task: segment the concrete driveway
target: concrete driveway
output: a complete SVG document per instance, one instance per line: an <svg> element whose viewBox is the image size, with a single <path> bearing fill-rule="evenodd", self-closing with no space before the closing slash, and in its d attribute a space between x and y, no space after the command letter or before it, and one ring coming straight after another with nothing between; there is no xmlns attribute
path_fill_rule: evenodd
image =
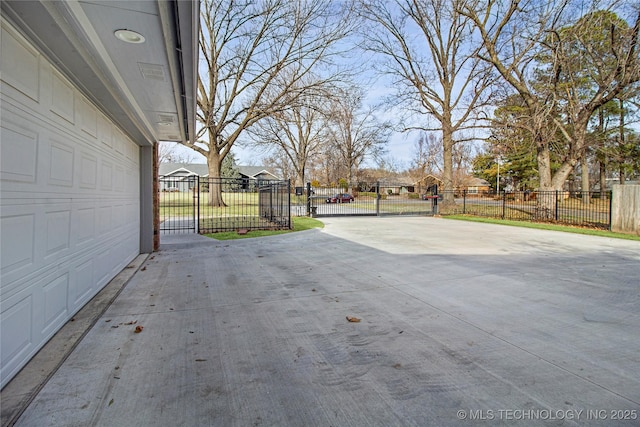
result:
<svg viewBox="0 0 640 427"><path fill-rule="evenodd" d="M150 257L25 411L17 426L323 426L628 425L640 425L640 242L423 217L363 218L326 218L326 229L258 239L219 242L199 236L163 236L163 249ZM346 321L347 315L362 319L358 323Z"/></svg>

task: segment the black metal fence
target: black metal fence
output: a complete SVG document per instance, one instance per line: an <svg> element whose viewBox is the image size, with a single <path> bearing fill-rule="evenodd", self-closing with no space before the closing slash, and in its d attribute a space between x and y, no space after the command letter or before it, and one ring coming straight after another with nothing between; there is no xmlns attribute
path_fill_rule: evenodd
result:
<svg viewBox="0 0 640 427"><path fill-rule="evenodd" d="M197 196L195 190L198 186L197 177L192 177L174 178L165 178L159 180L159 193L158 197L160 229L161 234L173 234L195 232L197 225Z"/></svg>
<svg viewBox="0 0 640 427"><path fill-rule="evenodd" d="M452 214L465 214L511 220L552 222L563 224L584 226L596 228L609 229L611 222L611 192L534 191L500 192L472 192L465 190L449 192L441 192L440 199L439 213L443 215Z"/></svg>
<svg viewBox="0 0 640 427"><path fill-rule="evenodd" d="M418 194L413 187L401 184L379 183L380 182L368 183L359 182L346 188L334 187L313 187L308 183L306 189L306 214L313 216L371 216L394 215L434 215L437 202L430 194ZM299 204L300 197L296 196Z"/></svg>
<svg viewBox="0 0 640 427"><path fill-rule="evenodd" d="M274 224L277 224L287 229L291 228L291 189L289 181L270 181L262 184L259 188L259 209L260 217L265 219Z"/></svg>
<svg viewBox="0 0 640 427"><path fill-rule="evenodd" d="M289 181L256 180L243 178L206 178L194 176L182 178L163 178L159 180L159 195L160 229L161 233L178 233L193 232L203 234L226 231L251 230L274 230L291 229L289 189Z"/></svg>

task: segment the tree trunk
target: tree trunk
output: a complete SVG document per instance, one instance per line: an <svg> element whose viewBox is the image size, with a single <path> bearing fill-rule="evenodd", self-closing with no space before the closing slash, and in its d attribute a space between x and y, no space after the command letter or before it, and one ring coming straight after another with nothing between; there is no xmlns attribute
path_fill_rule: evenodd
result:
<svg viewBox="0 0 640 427"><path fill-rule="evenodd" d="M535 218L542 220L549 220L555 218L555 211L557 200L555 194L555 188L552 187L550 154L547 143L543 141L537 141L537 161L539 177L539 187L540 193L537 197L536 211Z"/></svg>
<svg viewBox="0 0 640 427"><path fill-rule="evenodd" d="M590 204L590 186L589 177L588 160L586 155L581 158L580 162L581 172L581 199L583 204Z"/></svg>
<svg viewBox="0 0 640 427"><path fill-rule="evenodd" d="M296 170L295 186L298 187L303 187L305 184L305 167L299 162L297 167L295 168Z"/></svg>
<svg viewBox="0 0 640 427"><path fill-rule="evenodd" d="M599 154L600 159L599 164L599 173L600 195L600 200L604 199L604 195L606 191L606 156L604 134L604 112L602 107L598 111L599 122L598 127L599 127L600 139L599 143L600 147Z"/></svg>
<svg viewBox="0 0 640 427"><path fill-rule="evenodd" d="M443 122L443 182L444 192L442 204L444 208L455 204L454 196L453 177L453 147L454 143L451 125Z"/></svg>
<svg viewBox="0 0 640 427"><path fill-rule="evenodd" d="M222 186L222 180L220 180L222 159L218 152L211 150L207 158L209 177L209 182L208 205L215 207L227 207L223 200L222 193L223 195Z"/></svg>
<svg viewBox="0 0 640 427"><path fill-rule="evenodd" d="M600 193L600 197L602 200L607 189L606 178L606 164L604 160L599 161L599 173Z"/></svg>
<svg viewBox="0 0 640 427"><path fill-rule="evenodd" d="M625 124L624 103L622 99L620 99L620 109L619 132L619 142L618 157L620 162L619 173L619 183L623 185L626 180L624 165L624 158L625 132L624 128Z"/></svg>

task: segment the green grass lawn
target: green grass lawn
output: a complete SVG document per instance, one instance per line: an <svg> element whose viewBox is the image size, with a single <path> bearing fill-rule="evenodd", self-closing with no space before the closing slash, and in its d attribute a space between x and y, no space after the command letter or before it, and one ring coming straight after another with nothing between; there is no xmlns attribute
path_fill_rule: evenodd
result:
<svg viewBox="0 0 640 427"><path fill-rule="evenodd" d="M640 241L640 236L620 233L615 233L610 231L588 228L582 228L575 226L567 226L554 224L531 222L507 220L503 220L494 218L480 217L465 215L448 215L441 217L448 219L497 224L547 230L568 232L572 233L596 236L617 238L622 239Z"/></svg>
<svg viewBox="0 0 640 427"><path fill-rule="evenodd" d="M238 239L259 237L275 235L288 233L316 228L323 228L324 224L320 221L313 218L305 217L293 217L291 218L293 225L293 230L253 230L243 235L239 235L236 231L205 234L205 236L219 240L229 240Z"/></svg>
<svg viewBox="0 0 640 427"><path fill-rule="evenodd" d="M252 193L248 192L244 193L224 192L222 196L224 201L228 205L225 207L213 207L208 205L208 193L204 192L199 194L199 211L201 215L210 216L247 216L258 215L259 201L259 197L258 193ZM193 192L161 192L159 200L159 213L161 218L172 216L193 216L195 205Z"/></svg>

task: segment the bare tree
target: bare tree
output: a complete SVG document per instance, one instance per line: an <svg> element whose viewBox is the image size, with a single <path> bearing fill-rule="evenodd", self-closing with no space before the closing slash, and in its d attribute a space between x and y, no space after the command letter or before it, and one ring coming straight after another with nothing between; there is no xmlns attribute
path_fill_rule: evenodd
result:
<svg viewBox="0 0 640 427"><path fill-rule="evenodd" d="M257 2L249 0L203 0L201 10L200 53L203 64L198 80L197 118L201 126L195 142L185 144L207 157L209 177L219 177L222 160L245 131L260 120L282 111L296 102L301 95L313 90L321 81L314 80L308 85L302 84L303 78L320 66L326 67L324 77L329 82L337 77L327 69L337 51L336 45L348 32L354 20L344 17L349 5L328 0L307 1L301 0L265 0ZM209 192L209 203L216 206L224 206L220 186L212 186Z"/></svg>
<svg viewBox="0 0 640 427"><path fill-rule="evenodd" d="M303 186L305 182L307 165L312 157L318 153L326 139L326 127L328 95L329 87L326 91L303 94L296 103L287 108L275 113L259 122L250 132L254 141L253 144L259 146L275 147L279 150L288 158L288 162L293 168L295 172L293 176L296 186Z"/></svg>
<svg viewBox="0 0 640 427"><path fill-rule="evenodd" d="M519 94L524 104L523 115L536 148L539 177L539 189L544 190L559 190L587 150L587 127L594 112L611 100L640 78L640 72L637 47L640 21L640 10L627 31L607 14L593 13L584 15L589 24L567 29L580 18L577 12L603 6L602 2L538 0L513 0L506 2L499 0L470 0L461 5L461 12L472 20L483 43L481 58L492 65L507 83ZM558 133L565 140L563 157L559 168L552 174L551 151L557 144ZM551 211L557 200L542 200L541 211ZM598 20L605 18L610 21L604 25L599 25ZM583 86L586 79L592 83L588 90ZM595 38L593 31L601 31Z"/></svg>
<svg viewBox="0 0 640 427"><path fill-rule="evenodd" d="M346 179L350 187L353 183L358 168L364 159L368 156L376 157L383 153L385 144L387 143L390 132L390 125L384 122L380 122L375 116L371 108L365 109L362 104L363 92L358 88L354 86L347 89L341 89L332 101L329 124L327 128L330 147L337 152L347 172Z"/></svg>
<svg viewBox="0 0 640 427"><path fill-rule="evenodd" d="M382 71L392 76L397 90L394 101L424 118L421 126L407 126L404 130L417 129L442 132L443 149L443 184L445 192L445 203L453 203L453 146L459 139L456 134L474 126L474 113L486 104L491 78L488 67L477 59L470 19L459 12L458 4L463 0L362 0L363 15L376 27L376 31L368 31L364 34L366 48L387 59L382 65ZM429 119L436 120L432 125L427 124Z"/></svg>
<svg viewBox="0 0 640 427"><path fill-rule="evenodd" d="M442 172L442 141L432 132L427 133L423 131L414 145L414 155L410 165L410 174L415 182L419 182L428 175L440 176Z"/></svg>
<svg viewBox="0 0 640 427"><path fill-rule="evenodd" d="M277 150L276 152L264 158L262 162L264 166L274 170L278 172L280 176L284 179L291 179L293 176L295 179L295 169L291 162L290 158L281 150Z"/></svg>
<svg viewBox="0 0 640 427"><path fill-rule="evenodd" d="M195 158L194 154L180 151L177 143L164 141L160 141L158 145L158 163L190 163L194 162Z"/></svg>

